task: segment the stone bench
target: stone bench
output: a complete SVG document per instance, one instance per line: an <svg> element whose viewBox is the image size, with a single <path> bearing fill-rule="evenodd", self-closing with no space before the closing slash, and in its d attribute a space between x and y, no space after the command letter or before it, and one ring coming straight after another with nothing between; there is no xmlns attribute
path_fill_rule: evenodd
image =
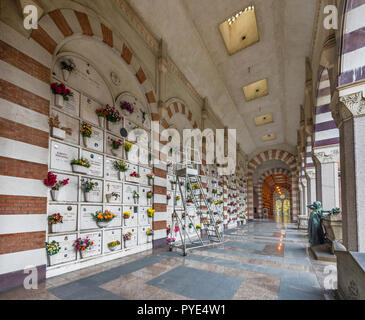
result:
<svg viewBox="0 0 365 320"><path fill-rule="evenodd" d="M334 241L334 249L337 260L338 288L338 292L343 299L350 300L365 300L365 253L349 252L341 243Z"/></svg>

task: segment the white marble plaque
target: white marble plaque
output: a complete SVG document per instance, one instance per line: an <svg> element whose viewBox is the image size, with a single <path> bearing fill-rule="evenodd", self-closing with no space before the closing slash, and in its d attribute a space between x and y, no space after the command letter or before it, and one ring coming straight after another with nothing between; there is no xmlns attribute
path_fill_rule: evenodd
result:
<svg viewBox="0 0 365 320"><path fill-rule="evenodd" d="M55 225L52 226L53 230L57 233L66 232L76 231L77 223L77 205L50 205L48 211L48 216L59 213L63 218L63 223L59 223ZM50 233L52 232L51 227L49 231Z"/></svg>
<svg viewBox="0 0 365 320"><path fill-rule="evenodd" d="M99 103L88 97L84 95L81 95L81 118L86 121L91 123L97 126L99 125L98 118L96 114L96 110L101 109L104 107Z"/></svg>
<svg viewBox="0 0 365 320"><path fill-rule="evenodd" d="M134 172L139 173L139 166L131 163L127 162L128 166L128 171L125 172L125 177L126 181L135 183L139 183L140 182L141 178L137 178L129 176Z"/></svg>
<svg viewBox="0 0 365 320"><path fill-rule="evenodd" d="M140 195L139 204L143 206L152 206L152 199L147 199L147 194L148 192L152 192L152 188L144 187L140 186Z"/></svg>
<svg viewBox="0 0 365 320"><path fill-rule="evenodd" d="M78 158L78 154L79 154L78 148L54 141L52 141L51 144L51 169L66 171L72 171L71 161Z"/></svg>
<svg viewBox="0 0 365 320"><path fill-rule="evenodd" d="M86 206L86 205L80 207L80 224L81 230L97 229L98 227L92 215L96 213L97 211L101 211L103 210L102 206Z"/></svg>
<svg viewBox="0 0 365 320"><path fill-rule="evenodd" d="M57 174L57 180L60 181L67 179L70 179L68 185L65 186L60 188L58 199L59 202L74 202L78 201L78 190L79 178L76 176L60 174Z"/></svg>
<svg viewBox="0 0 365 320"><path fill-rule="evenodd" d="M113 149L112 144L110 140L111 139L116 140L114 141L119 141L119 140L123 143L124 143L124 139L113 135L107 134L106 137L106 152L111 155L120 159L124 158L123 157L124 145L120 146L119 149Z"/></svg>
<svg viewBox="0 0 365 320"><path fill-rule="evenodd" d="M55 110L54 109L51 113L52 118L53 117L58 116L60 123L60 127L63 128L68 128L72 130L72 134L70 135L66 134L65 140L63 141L68 142L70 142L75 144L79 144L79 138L80 124L79 120L75 119Z"/></svg>
<svg viewBox="0 0 365 320"><path fill-rule="evenodd" d="M153 171L149 168L141 167L139 169L141 178L140 179L140 183L143 185L148 185L148 181L147 174L151 174L152 172Z"/></svg>
<svg viewBox="0 0 365 320"><path fill-rule="evenodd" d="M91 166L89 169L89 174L95 176L102 177L103 175L103 156L99 154L90 152L83 150L82 153L82 157L87 158L89 161L91 165Z"/></svg>
<svg viewBox="0 0 365 320"><path fill-rule="evenodd" d="M49 261L51 262L50 265L54 265L68 262L77 260L76 259L76 251L74 246L73 245L76 239L77 239L77 234L72 234L74 235L60 236L55 236L49 237L49 238L48 242L57 241L60 245L61 249L59 253L55 255L50 257Z"/></svg>
<svg viewBox="0 0 365 320"><path fill-rule="evenodd" d="M122 248L122 231L121 229L117 229L115 230L110 230L104 231L104 243L103 252L105 253L109 253L121 250ZM115 241L119 241L121 244L117 246L115 250L113 251L109 249L108 244Z"/></svg>
<svg viewBox="0 0 365 320"><path fill-rule="evenodd" d="M147 211L150 207L140 207L138 223L139 226L144 226L148 224L149 222Z"/></svg>
<svg viewBox="0 0 365 320"><path fill-rule="evenodd" d="M92 191L89 192L89 202L95 202L99 203L103 202L103 182L102 180L98 180L90 179L90 181L95 183L95 185ZM81 192L82 196L83 202L85 202L85 196L84 192ZM80 179L87 179L84 177Z"/></svg>
<svg viewBox="0 0 365 320"><path fill-rule="evenodd" d="M123 228L123 234L125 234L129 232L132 232L131 240L124 242L125 249L129 249L133 247L137 246L138 232L138 228L136 227L130 227L128 228Z"/></svg>
<svg viewBox="0 0 365 320"><path fill-rule="evenodd" d="M113 180L119 180L119 172L118 171L114 169L114 162L117 160L110 158L106 158L105 161L105 178ZM123 181L124 173L120 173L123 175L120 177L121 179L121 181Z"/></svg>
<svg viewBox="0 0 365 320"><path fill-rule="evenodd" d="M83 239L87 237L94 243L94 245L88 249L84 251L83 252L83 257L85 258L101 254L102 243L101 240L101 231L97 231L99 232L85 233L80 235L81 238Z"/></svg>
<svg viewBox="0 0 365 320"><path fill-rule="evenodd" d="M103 147L104 141L103 135L104 137L103 131L95 127L92 127L92 133L91 137L83 139L83 138L80 132L80 141L84 141L86 142L86 146L84 145L82 146L99 152L103 152L104 146Z"/></svg>
<svg viewBox="0 0 365 320"><path fill-rule="evenodd" d="M123 209L124 211L122 212L130 212L130 218L128 219L124 219L123 217L124 225L124 226L128 227L137 226L138 222L138 212L139 214L138 206L124 206Z"/></svg>
<svg viewBox="0 0 365 320"><path fill-rule="evenodd" d="M114 214L115 216L115 217L110 223L108 226L108 228L113 227L120 227L122 224L122 206L113 206L107 205L109 206L105 206L105 210L107 210Z"/></svg>
<svg viewBox="0 0 365 320"><path fill-rule="evenodd" d="M105 189L104 201L107 203L122 203L122 184L115 183L107 181L105 181Z"/></svg>
<svg viewBox="0 0 365 320"><path fill-rule="evenodd" d="M141 226L143 227L138 227L138 245L142 245L147 243L147 232L150 227L151 229L151 226Z"/></svg>
<svg viewBox="0 0 365 320"><path fill-rule="evenodd" d="M133 197L135 190L138 194L139 192L139 187L135 185L128 184L124 184L123 193L123 203L129 205L138 204L138 199L136 204Z"/></svg>

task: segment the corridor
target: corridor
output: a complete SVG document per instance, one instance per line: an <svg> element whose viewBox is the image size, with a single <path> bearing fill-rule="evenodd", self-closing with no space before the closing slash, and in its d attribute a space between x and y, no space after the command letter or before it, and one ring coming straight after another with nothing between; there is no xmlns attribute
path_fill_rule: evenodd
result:
<svg viewBox="0 0 365 320"><path fill-rule="evenodd" d="M0 295L0 300L26 299L73 300L232 300L321 300L332 297L324 291L322 276L324 267L336 264L313 261L308 254L307 236L304 230L298 230L296 224L283 224L279 222L258 220L245 226L230 230L225 233L224 244L213 248L196 249L183 258L178 252L169 252L165 249L142 253L59 276L41 283L38 290L17 289Z"/></svg>

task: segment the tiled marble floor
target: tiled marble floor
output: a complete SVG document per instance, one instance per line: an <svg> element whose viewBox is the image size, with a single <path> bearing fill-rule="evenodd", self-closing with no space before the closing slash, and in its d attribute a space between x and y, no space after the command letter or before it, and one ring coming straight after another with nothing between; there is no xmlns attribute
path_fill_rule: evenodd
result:
<svg viewBox="0 0 365 320"><path fill-rule="evenodd" d="M306 232L297 230L295 225L263 221L257 221L246 226L227 231L224 244L216 247L197 249L189 253L187 257L182 257L179 253L162 250L135 255L50 279L40 284L38 290L26 290L22 288L0 295L0 299L55 299L76 300L111 299L182 300L198 299L215 300L293 300L319 300L331 297L323 288L324 278L324 268L329 265L335 266L335 264L314 262L308 253Z"/></svg>

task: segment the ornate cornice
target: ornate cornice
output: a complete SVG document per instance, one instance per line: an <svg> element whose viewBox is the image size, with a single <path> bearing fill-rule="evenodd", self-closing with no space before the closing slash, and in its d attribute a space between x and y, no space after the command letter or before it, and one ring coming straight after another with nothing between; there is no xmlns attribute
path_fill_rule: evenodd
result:
<svg viewBox="0 0 365 320"><path fill-rule="evenodd" d="M349 120L348 119L348 117L352 118L353 117L357 117L365 115L365 100L363 97L363 92L360 92L352 94L346 96L340 97L340 102L344 105L339 109L342 120L343 121Z"/></svg>

